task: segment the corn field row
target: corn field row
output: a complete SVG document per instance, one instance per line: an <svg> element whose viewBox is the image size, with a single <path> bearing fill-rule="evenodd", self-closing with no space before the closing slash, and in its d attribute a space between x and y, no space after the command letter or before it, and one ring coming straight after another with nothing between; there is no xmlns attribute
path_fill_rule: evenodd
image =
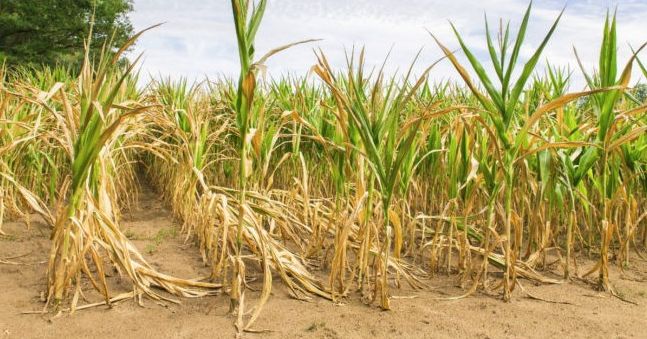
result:
<svg viewBox="0 0 647 339"><path fill-rule="evenodd" d="M596 287L615 294L608 272L611 264L623 268L644 258L647 245L647 107L645 85L632 82L632 71L647 72L637 56L644 46L638 46L629 60L617 60L616 18L606 16L597 68L588 70L574 57L588 85L583 92L569 92L572 72L548 65L546 72L535 72L543 51L559 24L560 14L528 61L519 60L531 11L530 6L517 29L486 26L492 72L487 71L455 29L455 39L432 36L445 57L437 62L452 63L462 82L433 82L434 63L418 76L411 70L398 76L364 66L364 51L348 53L346 68L331 68L323 51L316 51L310 76L263 80L264 61L287 48L310 41L280 47L255 60L254 41L267 3L232 0L241 69L239 79L190 84L185 80L157 79L142 87L134 70L138 60L125 67L119 60L142 31L117 52L106 50L93 59L87 50L85 63L78 73L64 68L3 69L0 80L0 221L39 214L51 229L46 310L76 310L83 295L80 282L88 280L108 304L126 298L177 301L159 290L178 296L195 297L227 292L239 331L252 330L276 278L297 298L321 297L338 302L357 295L365 302L389 310L391 290L406 283L415 289L425 288L427 278L440 273L455 275L465 291L461 298L480 291L500 295L508 302L524 280L548 284L565 283L574 279L590 281ZM212 273L206 280L180 279L155 270L120 229L121 213L135 204L142 179L150 183L180 221L186 241L195 243ZM104 273L113 267L132 282L132 292L114 295ZM247 276L261 271L263 286L252 309L245 301ZM594 259L598 264L579 267L582 258ZM444 45L456 40L461 48L455 52Z"/></svg>

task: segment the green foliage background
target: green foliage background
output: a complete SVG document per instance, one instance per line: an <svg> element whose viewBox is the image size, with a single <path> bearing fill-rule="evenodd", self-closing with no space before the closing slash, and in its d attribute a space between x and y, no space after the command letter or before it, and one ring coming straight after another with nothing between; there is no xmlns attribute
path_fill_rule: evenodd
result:
<svg viewBox="0 0 647 339"><path fill-rule="evenodd" d="M84 42L89 33L90 23L94 12L94 25L92 39L93 51L100 51L103 44L109 41L111 46L121 46L134 30L127 16L132 9L132 0L0 0L0 62L5 61L9 66L26 65L79 65L83 58ZM110 39L114 31L114 39Z"/></svg>

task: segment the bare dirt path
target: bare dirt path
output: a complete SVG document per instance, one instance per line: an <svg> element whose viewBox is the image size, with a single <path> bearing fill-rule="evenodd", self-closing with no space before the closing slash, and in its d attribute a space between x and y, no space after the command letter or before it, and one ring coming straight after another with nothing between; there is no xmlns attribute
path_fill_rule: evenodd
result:
<svg viewBox="0 0 647 339"><path fill-rule="evenodd" d="M438 288L431 291L415 292L395 289L392 294L415 297L392 300L393 310L388 312L364 305L355 297L343 305L335 305L326 300L314 299L310 302L298 301L290 298L285 288L275 279L273 294L255 327L271 331L260 334L245 334L251 338L388 338L392 337L415 338L562 338L647 338L647 263L635 259L623 278L614 266L612 278L619 292L626 298L639 304L633 305L594 290L582 282L562 285L536 286L524 281L525 288L538 297L570 303L554 304L527 298L517 291L512 302L507 304L495 297L478 294L462 300L442 301L433 299L462 293L460 289L453 287L455 278L437 277L427 283ZM66 314L50 321L51 315L23 315L23 311L42 309L41 293L46 287L45 269L49 246L49 231L43 223L33 222L30 231L22 223L12 222L2 228L10 235L0 237L0 338L229 338L234 336L233 319L227 315L228 299L225 295L196 299L182 299L182 305L161 305L145 299L144 308L129 300L110 308L104 306L80 311L72 316ZM125 218L124 230L152 264L163 272L189 278L208 275L209 268L204 266L197 249L185 243L176 224L151 190L143 190L139 207ZM115 290L128 290L128 282L114 276L109 279ZM254 292L248 295L249 308L255 301ZM91 301L101 301L96 294L87 293Z"/></svg>

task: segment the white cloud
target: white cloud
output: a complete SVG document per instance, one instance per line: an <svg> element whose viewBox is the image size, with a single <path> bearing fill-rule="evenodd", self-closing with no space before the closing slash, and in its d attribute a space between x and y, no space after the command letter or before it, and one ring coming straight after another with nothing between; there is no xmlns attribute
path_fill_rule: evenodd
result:
<svg viewBox="0 0 647 339"><path fill-rule="evenodd" d="M477 3L466 0L441 1L437 0L346 0L269 0L266 15L257 38L258 54L280 45L308 38L321 38L325 40L306 46L299 46L276 56L268 62L269 73L276 76L287 72L303 74L316 62L312 48L321 48L335 67L345 66L344 48L366 46L368 65L379 65L393 46L388 70L406 69L420 48L424 49L417 69L425 67L442 55L425 30L429 29L451 48L457 46L447 20L452 21L470 46L475 47L479 57L486 58L483 17L486 12L492 28L498 27L498 17L511 21L511 27L516 28L527 5L525 1L509 0L485 0ZM130 16L137 30L156 23L166 22L163 26L145 34L139 41L132 56L144 51L143 74L201 79L205 76L235 76L238 71L238 57L229 1L169 0L134 0L135 10ZM544 58L557 65L570 65L579 86L582 80L573 55L574 45L588 70L595 66L606 9L618 5L618 38L621 63L630 55L628 43L636 47L646 40L644 19L647 15L647 3L641 0L611 1L577 0L570 1L560 25L544 54ZM528 33L528 46L522 50L522 58L532 54L563 6L562 0L535 1ZM446 61L431 72L434 79L456 78L456 73Z"/></svg>

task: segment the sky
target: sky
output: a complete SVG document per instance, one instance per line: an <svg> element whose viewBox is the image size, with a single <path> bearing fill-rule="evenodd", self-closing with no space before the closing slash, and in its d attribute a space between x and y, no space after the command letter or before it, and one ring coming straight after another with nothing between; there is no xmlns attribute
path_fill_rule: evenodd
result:
<svg viewBox="0 0 647 339"><path fill-rule="evenodd" d="M509 20L515 33L529 2L513 0L289 0L268 0L267 10L256 40L257 58L273 48L293 42L312 38L323 39L318 42L297 46L273 57L267 62L267 73L271 78L287 74L305 75L316 62L314 49L321 49L334 67L342 69L346 63L346 52L364 47L366 51L366 64L370 67L380 66L391 50L386 68L389 73L403 73L410 65L417 53L422 51L414 69L420 71L441 57L442 53L426 30L437 36L444 44L453 49L458 47L449 22L453 23L479 58L486 63L487 53L485 42L484 14L489 19L491 28L498 27L499 19ZM140 67L142 76L181 78L186 76L190 81L238 76L239 65L230 0L134 0L134 10L129 17L137 31L158 23L165 24L144 34L130 53L131 59L143 52L143 61ZM647 0L569 0L535 0L527 34L527 43L519 56L524 61L530 57L564 6L566 10L557 30L543 54L542 67L547 59L554 66L570 67L577 90L585 84L573 53L575 47L587 71L595 68L606 11L618 9L618 47L622 68L631 54L630 44L635 48L647 40ZM457 79L457 73L446 59L436 66L429 75L434 80ZM634 80L639 78L636 70Z"/></svg>

